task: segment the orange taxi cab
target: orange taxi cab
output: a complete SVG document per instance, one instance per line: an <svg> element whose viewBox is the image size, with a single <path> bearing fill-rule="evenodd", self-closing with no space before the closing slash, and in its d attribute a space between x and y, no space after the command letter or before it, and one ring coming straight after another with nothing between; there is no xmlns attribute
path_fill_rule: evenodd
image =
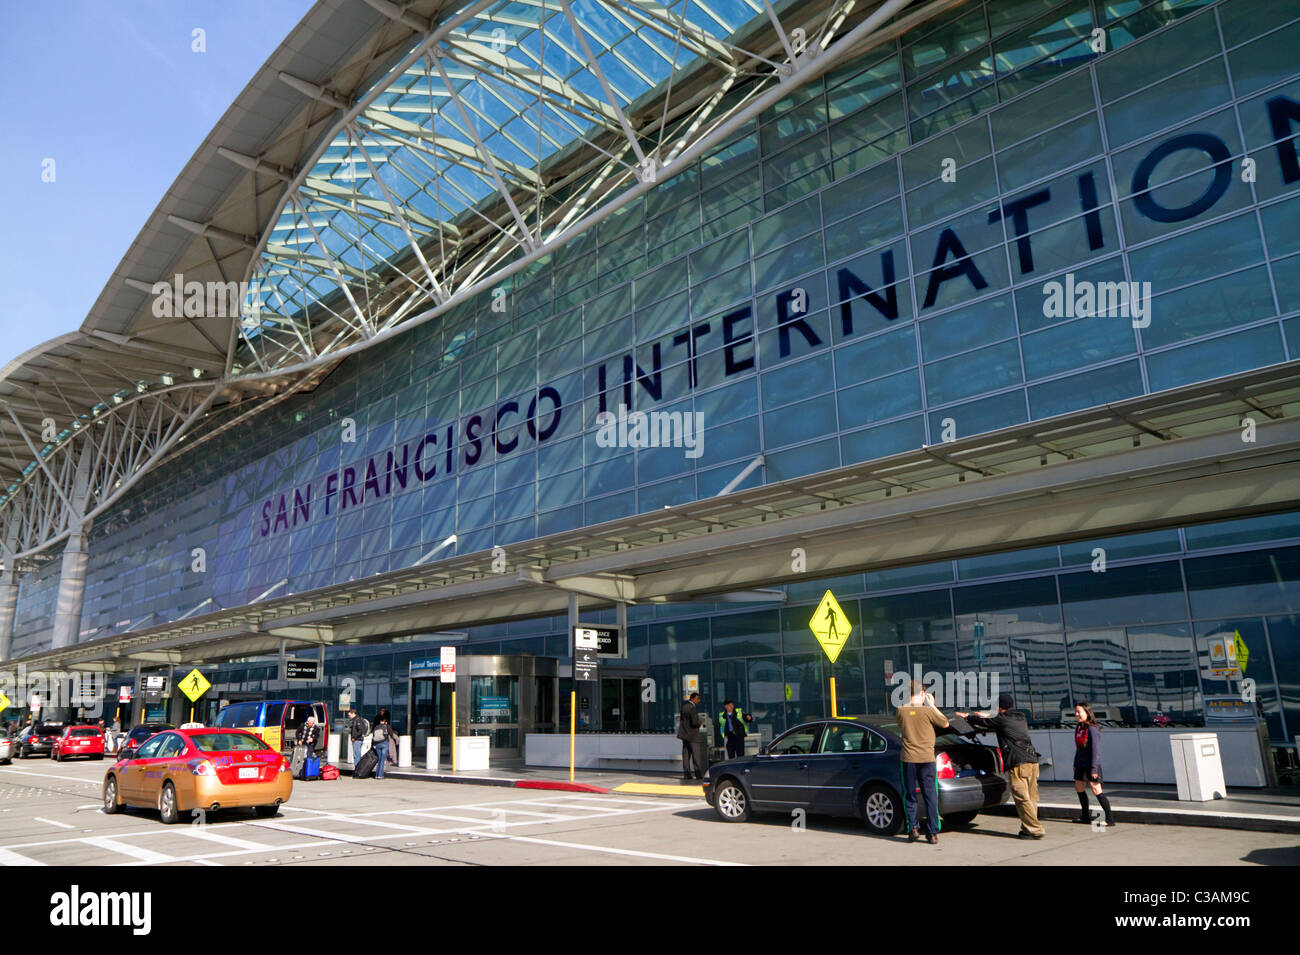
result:
<svg viewBox="0 0 1300 955"><path fill-rule="evenodd" d="M293 781L288 759L253 734L237 730L207 727L164 731L149 738L131 754L118 760L105 774L102 793L105 813L119 813L127 806L158 809L164 824L175 824L195 810L211 811L236 807L252 807L259 816L270 817L291 797Z"/></svg>

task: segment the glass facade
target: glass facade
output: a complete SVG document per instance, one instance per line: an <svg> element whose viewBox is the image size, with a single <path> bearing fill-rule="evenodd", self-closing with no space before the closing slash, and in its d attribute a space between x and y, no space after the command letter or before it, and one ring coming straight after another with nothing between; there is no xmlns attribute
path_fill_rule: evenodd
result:
<svg viewBox="0 0 1300 955"><path fill-rule="evenodd" d="M713 496L761 452L766 460L741 486L781 481L1018 423L1288 360L1300 349L1300 100L1300 12L1292 1L987 0L962 5L802 87L716 150L501 287L343 362L310 393L296 396L160 468L92 528L82 639L172 620L200 606L231 607L408 567L454 532L456 553L470 553ZM1196 720L1206 688L1196 662L1203 640L1234 613L1193 585L1191 552L1235 540L1240 528L1219 525L1119 538L1106 576L1086 571L1093 541L855 577L836 594L859 603L862 643L843 658L865 708L878 703L877 673L905 665L998 667L1046 721L1076 694L1104 697L1136 723L1156 709ZM820 709L825 663L796 609L770 608L738 616L680 606L634 624L651 676L708 660L710 679L780 725ZM675 447L603 447L596 416L619 409L696 413L703 427L698 457ZM60 563L54 560L22 578L14 654L47 647ZM1150 288L1146 317L1099 317L1051 305L1051 289L1116 288ZM1295 667L1273 657L1271 717L1279 734L1297 698ZM1261 640L1293 648L1292 605L1254 605ZM515 633L485 635L494 652L563 652L555 631ZM1300 537L1294 513L1251 531L1250 546ZM792 605L820 596L821 583L790 587Z"/></svg>

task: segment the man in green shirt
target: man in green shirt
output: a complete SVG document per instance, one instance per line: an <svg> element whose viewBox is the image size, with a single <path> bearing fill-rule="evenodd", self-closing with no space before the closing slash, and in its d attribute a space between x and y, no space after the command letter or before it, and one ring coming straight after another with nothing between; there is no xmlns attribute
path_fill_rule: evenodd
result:
<svg viewBox="0 0 1300 955"><path fill-rule="evenodd" d="M936 729L948 729L948 721L929 699L921 682L913 681L911 687L912 692L908 703L896 709L896 717L903 743L901 758L905 808L909 830L909 842L917 842L920 836L917 809L917 793L919 789L926 808L926 842L936 845L939 826L937 780L935 758Z"/></svg>

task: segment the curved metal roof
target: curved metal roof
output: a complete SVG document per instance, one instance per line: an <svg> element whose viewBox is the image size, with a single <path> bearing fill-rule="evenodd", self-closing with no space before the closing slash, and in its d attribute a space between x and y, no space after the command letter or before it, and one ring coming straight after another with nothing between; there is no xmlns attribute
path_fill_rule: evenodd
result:
<svg viewBox="0 0 1300 955"><path fill-rule="evenodd" d="M72 526L103 510L219 405L307 386L308 374L502 283L723 142L761 111L863 47L892 37L963 0L889 0L864 6L854 0L676 0L667 7L648 0L480 0L459 6L431 0L321 0L283 42L218 123L151 215L77 332L63 335L10 362L0 373L0 551L7 563L57 542ZM248 283L240 309L202 309L190 316L158 317L154 292L180 274L186 283ZM118 463L108 467L97 435L117 430ZM71 461L93 459L89 479ZM101 418L114 427L85 428Z"/></svg>

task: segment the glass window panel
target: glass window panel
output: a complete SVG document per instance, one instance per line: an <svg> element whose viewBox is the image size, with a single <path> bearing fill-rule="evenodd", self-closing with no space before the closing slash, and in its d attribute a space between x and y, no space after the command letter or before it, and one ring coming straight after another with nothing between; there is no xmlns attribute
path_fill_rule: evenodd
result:
<svg viewBox="0 0 1300 955"><path fill-rule="evenodd" d="M1243 685L1241 677L1233 678L1214 675L1215 666L1211 661L1211 645L1241 638L1248 650L1247 670L1242 674L1253 680L1257 711L1264 714L1268 727L1270 740L1282 742L1284 730L1281 708L1271 661L1268 654L1263 620L1259 617L1243 616L1237 618L1194 622L1197 648L1197 665L1200 671L1201 684L1206 698L1227 697L1236 703L1242 699Z"/></svg>
<svg viewBox="0 0 1300 955"><path fill-rule="evenodd" d="M837 391L840 429L852 428L922 410L919 372L914 369Z"/></svg>
<svg viewBox="0 0 1300 955"><path fill-rule="evenodd" d="M1280 361L1283 353L1279 326L1268 325L1147 356L1146 361L1151 391L1157 391L1188 383L1226 376L1234 372L1263 366Z"/></svg>
<svg viewBox="0 0 1300 955"><path fill-rule="evenodd" d="M1300 537L1300 512L1289 513L1192 526L1183 530L1188 550L1212 549L1287 538Z"/></svg>
<svg viewBox="0 0 1300 955"><path fill-rule="evenodd" d="M1272 659L1276 666L1276 679L1280 695L1286 729L1284 739L1292 739L1300 734L1300 616L1296 615L1269 617L1267 623ZM1250 666L1249 660L1246 666L1249 672Z"/></svg>
<svg viewBox="0 0 1300 955"><path fill-rule="evenodd" d="M1153 117L1159 117L1162 124L1176 121L1199 114L1229 100L1230 94L1223 62L1216 58L1177 75L1149 74L1163 77L1156 86L1106 106L1103 112L1111 148L1119 148L1152 132ZM1144 45L1134 50L1141 53Z"/></svg>
<svg viewBox="0 0 1300 955"><path fill-rule="evenodd" d="M1126 397L1135 396L1143 393L1140 368L1137 361L1130 361L1084 372L1030 387L1029 396L1032 416L1037 419L1097 406Z"/></svg>
<svg viewBox="0 0 1300 955"><path fill-rule="evenodd" d="M1138 726L1202 726L1204 721L1201 693L1197 670L1195 645L1188 627L1184 624L1168 624L1149 628L1128 628L1129 657L1135 694L1135 720Z"/></svg>
<svg viewBox="0 0 1300 955"><path fill-rule="evenodd" d="M925 365L926 394L927 402L932 405L941 404L1023 382L1018 342L1012 340Z"/></svg>
<svg viewBox="0 0 1300 955"><path fill-rule="evenodd" d="M872 378L910 367L915 367L917 363L915 334L911 326L906 326L845 345L834 350L836 375L840 384Z"/></svg>
<svg viewBox="0 0 1300 955"><path fill-rule="evenodd" d="M923 357L928 361L967 351L986 343L1016 337L1016 323L1010 295L1002 295L925 319L920 324L920 336Z"/></svg>
<svg viewBox="0 0 1300 955"><path fill-rule="evenodd" d="M953 594L958 639L1019 636L1028 633L1036 633L1061 626L1061 613L1058 603L1055 577L1048 576L1029 579L955 588ZM1021 566L1008 566L1005 573L1032 568L1036 563L1031 561ZM1046 561L1036 560L1037 566L1046 566Z"/></svg>
<svg viewBox="0 0 1300 955"><path fill-rule="evenodd" d="M1216 22L1212 14L1191 17L1183 24L1102 59L1096 66L1097 81L1103 103L1109 103L1153 83L1156 78L1164 77L1215 55L1219 50Z"/></svg>
<svg viewBox="0 0 1300 955"><path fill-rule="evenodd" d="M842 435L840 439L844 464L865 462L919 448L925 443L924 420L920 415L914 417Z"/></svg>
<svg viewBox="0 0 1300 955"><path fill-rule="evenodd" d="M829 470L840 466L838 442L835 436L784 451L774 452L765 452L767 474L769 482L781 481ZM818 433L834 431L833 425L820 423L812 425ZM770 448L773 444L769 436L765 446Z"/></svg>
<svg viewBox="0 0 1300 955"><path fill-rule="evenodd" d="M1115 317L1083 317L1023 336L1022 347L1027 379L1032 380L1121 357L1136 352L1136 339L1131 320Z"/></svg>
<svg viewBox="0 0 1300 955"><path fill-rule="evenodd" d="M1027 418L1024 389L1018 389L1004 394L979 399L931 413L929 419L931 436L938 436L946 432L945 419L950 419L954 424L956 437L961 438L1025 422Z"/></svg>
<svg viewBox="0 0 1300 955"><path fill-rule="evenodd" d="M1067 668L1063 633L1047 633L1033 636L1014 637L1008 640L1011 656L1009 664L1013 697L1018 708L1026 712L1032 725L1060 725L1063 711L1072 706L1071 691Z"/></svg>
<svg viewBox="0 0 1300 955"><path fill-rule="evenodd" d="M930 642L936 640L951 640L954 633L949 594L947 588L925 592L884 596L866 596L859 603L863 641L868 646L879 646L888 644Z"/></svg>
<svg viewBox="0 0 1300 955"><path fill-rule="evenodd" d="M1067 634L1067 644L1071 691L1071 704L1088 703L1103 725L1136 726L1128 658L1126 634L1122 628L1088 631L1075 631Z"/></svg>
<svg viewBox="0 0 1300 955"><path fill-rule="evenodd" d="M1061 575L1060 588L1066 626L1070 628L1102 627L1186 619L1186 605L1178 561L1128 567L1110 567L1103 573L1087 572Z"/></svg>
<svg viewBox="0 0 1300 955"><path fill-rule="evenodd" d="M958 579L972 579L1046 568L1054 568L1058 566L1058 555L1055 547L1047 547L957 559L956 563Z"/></svg>
<svg viewBox="0 0 1300 955"><path fill-rule="evenodd" d="M1228 560L1218 556L1190 559L1185 562L1189 594L1193 617L1209 617L1226 614L1255 612L1274 613L1300 613L1300 548L1282 548L1238 553Z"/></svg>

